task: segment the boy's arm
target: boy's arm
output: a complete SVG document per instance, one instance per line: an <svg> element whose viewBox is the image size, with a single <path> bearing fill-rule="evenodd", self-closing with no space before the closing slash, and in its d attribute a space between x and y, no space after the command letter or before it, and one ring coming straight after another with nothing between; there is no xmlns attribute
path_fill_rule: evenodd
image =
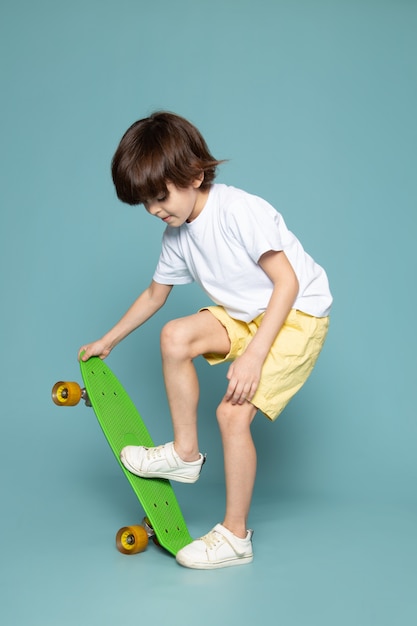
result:
<svg viewBox="0 0 417 626"><path fill-rule="evenodd" d="M79 356L83 361L87 361L91 356L97 356L103 359L107 357L113 348L128 335L145 322L161 308L165 304L173 285L165 285L152 281L149 287L145 289L116 325L104 335L101 339L81 347L79 351ZM81 358L82 351L84 353Z"/></svg>
<svg viewBox="0 0 417 626"><path fill-rule="evenodd" d="M276 337L287 317L297 296L299 287L298 280L292 267L283 251L271 251L266 253L260 258L259 263L274 285L271 297L261 324L256 334L242 355L231 364L227 376L229 383L225 398L235 404L242 404L247 400L252 400L259 383L263 364Z"/></svg>

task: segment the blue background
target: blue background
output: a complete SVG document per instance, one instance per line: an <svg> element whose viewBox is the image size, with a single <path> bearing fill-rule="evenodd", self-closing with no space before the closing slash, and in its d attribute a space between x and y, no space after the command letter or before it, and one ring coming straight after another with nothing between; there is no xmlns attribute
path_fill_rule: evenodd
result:
<svg viewBox="0 0 417 626"><path fill-rule="evenodd" d="M415 249L416 216L417 4L414 0L306 0L116 1L3 0L0 9L1 107L1 377L2 397L0 618L8 626L112 624L143 621L246 623L272 615L276 623L298 626L414 624L417 620L416 387L416 272ZM158 108L173 110L198 125L216 158L228 159L217 179L260 195L274 204L314 258L327 269L335 299L328 341L312 377L274 425L258 415L253 430L259 454L259 469L250 523L255 530L255 560L251 566L208 572L185 570L151 545L143 555L124 558L113 546L117 528L141 520L142 513L109 450L92 413L83 407L60 410L51 403L50 388L59 379L79 380L77 347L102 335L149 283L158 255L162 226L141 208L124 206L116 199L110 176L110 161L121 135L132 122ZM197 287L176 288L163 311L118 347L107 361L133 397L156 442L170 439L171 429L161 374L158 338L161 325L172 317L189 313L207 303ZM223 509L222 457L214 410L225 388L225 367L211 368L201 360L200 441L209 458L199 484L175 488L192 534L201 535L222 518Z"/></svg>

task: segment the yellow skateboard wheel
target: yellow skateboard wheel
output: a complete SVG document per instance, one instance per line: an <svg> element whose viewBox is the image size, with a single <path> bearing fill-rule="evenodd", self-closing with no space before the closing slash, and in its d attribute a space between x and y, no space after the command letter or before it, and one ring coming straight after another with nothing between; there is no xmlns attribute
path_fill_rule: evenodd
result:
<svg viewBox="0 0 417 626"><path fill-rule="evenodd" d="M73 406L77 405L80 401L82 396L82 390L79 384L75 382L70 382L58 381L54 386L52 390L52 398L54 403L59 406Z"/></svg>
<svg viewBox="0 0 417 626"><path fill-rule="evenodd" d="M144 551L148 544L148 535L146 529L140 525L134 525L121 528L116 535L116 544L117 548L121 553L130 555L131 554L135 554Z"/></svg>

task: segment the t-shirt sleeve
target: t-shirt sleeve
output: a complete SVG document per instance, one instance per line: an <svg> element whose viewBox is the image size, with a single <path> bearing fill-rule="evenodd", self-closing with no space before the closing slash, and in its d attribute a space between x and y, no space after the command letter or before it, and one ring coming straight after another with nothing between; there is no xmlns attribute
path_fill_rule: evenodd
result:
<svg viewBox="0 0 417 626"><path fill-rule="evenodd" d="M186 284L193 282L193 278L190 273L183 257L180 252L178 244L178 239L175 232L171 229L167 228L163 235L161 252L153 278L156 283L173 285Z"/></svg>
<svg viewBox="0 0 417 626"><path fill-rule="evenodd" d="M280 251L284 249L284 245L281 237L280 228L280 224L281 216L269 203L255 196L251 196L249 199L245 199L241 202L233 204L228 214L228 226L232 235L245 249L255 263L257 263L263 254L270 251Z"/></svg>

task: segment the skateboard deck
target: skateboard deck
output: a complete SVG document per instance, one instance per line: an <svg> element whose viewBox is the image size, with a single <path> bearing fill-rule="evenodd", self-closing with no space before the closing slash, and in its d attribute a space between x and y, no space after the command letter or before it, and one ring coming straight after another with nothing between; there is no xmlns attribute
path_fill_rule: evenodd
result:
<svg viewBox="0 0 417 626"><path fill-rule="evenodd" d="M147 527L148 534L156 536L157 543L174 555L183 547L192 541L173 489L169 481L165 479L139 477L129 472L120 462L120 452L126 445L141 445L150 447L154 445L151 437L137 409L119 381L106 364L100 358L92 357L86 362L80 361L81 374L85 385L85 392L79 388L81 394L87 395L86 404L91 403L100 426L120 466L142 506L151 528ZM63 385L67 385L67 391L73 383L57 383L54 388L56 397L56 386L63 400L57 402L53 392L54 402L64 404L69 392L62 393ZM121 530L128 536L129 529L138 527L129 527ZM122 552L129 553L129 546L127 550Z"/></svg>

